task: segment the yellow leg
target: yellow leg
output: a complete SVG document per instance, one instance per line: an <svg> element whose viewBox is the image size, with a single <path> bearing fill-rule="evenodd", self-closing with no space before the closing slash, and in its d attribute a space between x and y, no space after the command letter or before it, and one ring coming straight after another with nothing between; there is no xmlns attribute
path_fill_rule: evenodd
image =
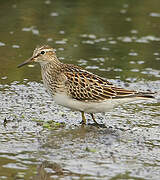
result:
<svg viewBox="0 0 160 180"><path fill-rule="evenodd" d="M93 113L90 113L92 118L94 122L98 125L98 124L95 119Z"/></svg>
<svg viewBox="0 0 160 180"><path fill-rule="evenodd" d="M81 112L82 114L82 124L85 124L86 126L86 119L83 111Z"/></svg>

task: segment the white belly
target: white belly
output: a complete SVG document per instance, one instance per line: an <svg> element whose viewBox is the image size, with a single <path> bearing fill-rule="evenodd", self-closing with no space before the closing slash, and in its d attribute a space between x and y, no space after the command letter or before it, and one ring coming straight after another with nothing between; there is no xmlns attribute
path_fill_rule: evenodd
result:
<svg viewBox="0 0 160 180"><path fill-rule="evenodd" d="M108 99L104 101L98 102L88 102L80 101L72 99L64 94L57 94L59 93L55 94L53 98L56 103L63 106L70 108L73 110L83 111L88 113L92 113L105 112L109 111L115 107L121 104L136 100L141 99L139 98L131 98L113 99Z"/></svg>

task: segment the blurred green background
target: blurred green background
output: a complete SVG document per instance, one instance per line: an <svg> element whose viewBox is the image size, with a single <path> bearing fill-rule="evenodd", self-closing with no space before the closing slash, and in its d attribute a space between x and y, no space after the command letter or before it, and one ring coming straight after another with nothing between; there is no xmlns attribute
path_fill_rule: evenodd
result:
<svg viewBox="0 0 160 180"><path fill-rule="evenodd" d="M27 68L17 69L16 66L23 61L31 56L34 49L37 45L45 44L49 44L57 50L57 55L61 58L64 63L72 63L83 67L104 77L110 78L119 78L124 81L128 79L141 80L155 80L160 77L160 70L159 43L160 38L159 34L160 30L160 12L159 8L160 0L120 0L116 1L110 0L93 1L88 0L84 1L60 0L28 0L26 1L14 0L1 1L0 24L0 83L9 83L16 80L20 81L26 78L32 81L40 81L41 77L39 71L39 65L34 68Z"/></svg>

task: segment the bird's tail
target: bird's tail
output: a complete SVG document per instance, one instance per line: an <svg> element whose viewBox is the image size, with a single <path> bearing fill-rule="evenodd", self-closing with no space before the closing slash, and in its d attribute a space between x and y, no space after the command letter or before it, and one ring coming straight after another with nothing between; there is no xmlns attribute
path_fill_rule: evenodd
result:
<svg viewBox="0 0 160 180"><path fill-rule="evenodd" d="M155 93L149 92L138 92L137 95L137 97L144 98L153 98L151 99L155 98L154 94L155 96Z"/></svg>

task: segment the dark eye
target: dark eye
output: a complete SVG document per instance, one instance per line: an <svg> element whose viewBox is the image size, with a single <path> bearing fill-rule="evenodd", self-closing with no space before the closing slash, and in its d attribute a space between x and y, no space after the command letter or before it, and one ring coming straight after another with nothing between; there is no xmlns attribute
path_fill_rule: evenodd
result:
<svg viewBox="0 0 160 180"><path fill-rule="evenodd" d="M45 51L41 51L41 54L45 54Z"/></svg>

